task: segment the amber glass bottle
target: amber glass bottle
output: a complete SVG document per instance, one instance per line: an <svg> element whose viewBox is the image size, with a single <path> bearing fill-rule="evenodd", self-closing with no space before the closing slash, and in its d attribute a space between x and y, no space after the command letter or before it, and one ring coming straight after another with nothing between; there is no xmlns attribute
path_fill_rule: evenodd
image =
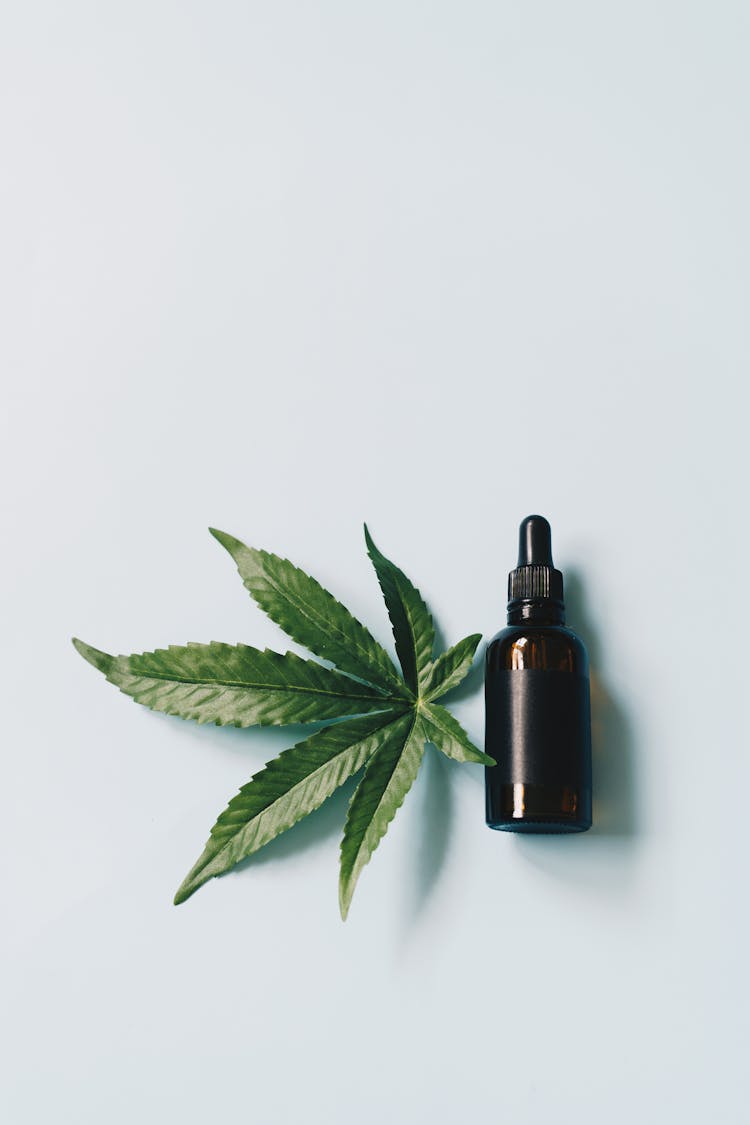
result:
<svg viewBox="0 0 750 1125"><path fill-rule="evenodd" d="M489 644L486 655L485 693L486 707L486 751L498 764L486 769L486 817L488 826L500 830L531 833L583 832L592 826L591 739L588 656L582 641L565 624L562 575L552 564L550 524L540 515L531 515L521 522L518 565L508 578L508 625Z"/></svg>

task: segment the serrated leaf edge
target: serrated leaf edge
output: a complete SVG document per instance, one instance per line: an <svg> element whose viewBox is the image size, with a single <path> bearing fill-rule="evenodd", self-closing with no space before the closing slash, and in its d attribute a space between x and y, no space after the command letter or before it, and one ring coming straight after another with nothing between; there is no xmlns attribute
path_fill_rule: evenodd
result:
<svg viewBox="0 0 750 1125"><path fill-rule="evenodd" d="M173 902L177 905L183 902L210 879L224 874L243 859L257 852L323 804L341 784L361 768L363 763L353 769L349 774L342 776L333 790L323 798L319 805L302 813L258 847L248 851L224 870L206 872L232 844L236 835L248 829L253 822L260 817L269 815L271 809L282 800L287 801L293 790L310 783L316 774L321 774L332 767L336 759L351 753L358 746L387 731L388 727L404 718L404 712L395 710L377 714L391 716L383 722L365 730L362 737L342 747L338 753L301 779L292 789L288 790L249 820L239 825L236 833L217 848L210 847L217 828L234 801L252 784L289 753L304 750L305 745L314 739L319 741L325 737L326 727L284 751L265 765L235 796L217 818L203 852L186 876L175 895ZM368 762L377 751L377 747L366 757ZM349 721L362 722L361 718ZM336 728L342 724L333 724Z"/></svg>
<svg viewBox="0 0 750 1125"><path fill-rule="evenodd" d="M426 670L425 681L421 696L424 701L429 702L437 700L458 686L470 672L477 648L482 638L482 634L471 634L452 645L437 657ZM462 646L473 641L473 647L467 648L467 654L453 670L444 673L443 678L436 683L431 682L440 674L441 665L447 665L449 658Z"/></svg>
<svg viewBox="0 0 750 1125"><path fill-rule="evenodd" d="M324 595L333 600L370 639L383 659L377 667L384 677L381 681L373 675L355 675L347 669L336 667L340 673L383 690L398 689L402 696L407 688L390 656L365 625L334 595L316 579L286 557L258 548L251 547L231 534L212 527L208 531L227 551L234 561L244 585L259 608L286 632L288 628L278 623L261 603L242 574L235 552L237 548L258 556L263 560L274 560L291 568L314 586ZM264 568L264 579L275 591L278 596L287 600L303 618L316 628L323 630L326 623L322 623L317 615L311 614L310 608L282 586ZM336 627L336 633L340 643L347 647L354 647L363 663L363 667L372 668L371 655L368 650L341 630ZM301 642L311 651L316 651L307 643Z"/></svg>
<svg viewBox="0 0 750 1125"><path fill-rule="evenodd" d="M350 801L340 852L339 903L342 920L346 921L358 880L364 867L369 863L416 779L424 753L425 739L422 733L419 709L415 707L413 712L412 723L402 742L400 751L395 759L389 780L384 788L376 809L357 849L355 860L346 876L344 872L344 851L347 840L347 831L358 794L377 755L385 750L382 746L368 761L362 778ZM387 793L389 785L413 739L421 743L414 771L406 786L395 799L393 810L383 830L368 850L365 858L359 862L367 837L367 833Z"/></svg>
<svg viewBox="0 0 750 1125"><path fill-rule="evenodd" d="M416 586L400 568L382 553L373 540L366 522L364 528L367 552L375 570L392 628L398 656L405 683L417 698L420 694L426 672L433 662L435 637L434 622L428 607L420 591ZM420 664L417 654L415 640L416 631L415 623L412 619L408 602L404 595L402 583L414 593L423 612L429 634L430 646L430 658L425 664ZM394 616L394 609L385 586L387 578L392 581L406 622L410 650L407 654L401 651L399 623Z"/></svg>
<svg viewBox="0 0 750 1125"><path fill-rule="evenodd" d="M423 705L422 712L424 719L423 728L425 732L425 738L430 742L447 757L459 762L474 763L492 767L498 763L493 758L478 749L473 743L460 723L450 711L434 702ZM434 726L439 731L461 746L464 753L460 756L449 753L439 741L432 738L430 731L430 725ZM457 734L441 725L441 712L445 713L456 726L459 733Z"/></svg>

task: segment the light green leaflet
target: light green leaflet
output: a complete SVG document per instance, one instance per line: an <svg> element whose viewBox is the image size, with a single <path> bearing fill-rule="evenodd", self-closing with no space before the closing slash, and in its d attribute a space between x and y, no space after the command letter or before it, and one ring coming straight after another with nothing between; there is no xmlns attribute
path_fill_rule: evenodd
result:
<svg viewBox="0 0 750 1125"><path fill-rule="evenodd" d="M76 640L77 651L106 674L108 680L136 701L152 709L199 722L244 727L254 725L302 723L381 710L394 701L377 688L353 680L312 660L305 660L291 652L281 654L268 650L261 651L242 645L230 645L214 642L204 645L194 643L141 654L112 657Z"/></svg>
<svg viewBox="0 0 750 1125"><path fill-rule="evenodd" d="M435 630L424 600L405 574L378 550L365 527L366 544L387 606L403 678L384 648L360 622L320 584L284 558L246 546L232 536L212 529L212 533L233 557L246 588L263 610L293 638L335 668L296 655L216 642L195 643L126 656L112 656L74 638L77 651L125 694L151 709L203 723L242 726L332 721L272 760L247 783L220 814L203 852L174 896L181 903L212 877L221 875L320 806L346 779L363 770L349 807L341 849L339 898L342 917L346 918L357 880L414 782L428 741L455 760L492 766L496 763L476 748L455 718L435 701L462 681L471 665L481 635L469 636L434 658Z"/></svg>

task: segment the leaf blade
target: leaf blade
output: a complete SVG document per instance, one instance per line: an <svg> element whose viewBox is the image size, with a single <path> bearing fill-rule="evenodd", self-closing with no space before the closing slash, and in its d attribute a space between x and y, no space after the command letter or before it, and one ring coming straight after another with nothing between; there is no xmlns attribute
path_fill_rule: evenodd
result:
<svg viewBox="0 0 750 1125"><path fill-rule="evenodd" d="M330 660L343 672L379 686L403 693L403 684L389 655L363 624L316 580L286 559L268 552L249 547L231 535L212 528L211 533L233 558L246 588L265 613L295 640L323 659Z"/></svg>
<svg viewBox="0 0 750 1125"><path fill-rule="evenodd" d="M425 737L448 757L460 762L473 762L487 766L496 766L495 760L481 751L472 743L463 727L446 708L433 702L426 705L421 709Z"/></svg>
<svg viewBox="0 0 750 1125"><path fill-rule="evenodd" d="M359 875L377 847L416 777L424 752L424 739L418 714L415 710L405 716L399 729L394 725L393 735L371 758L349 806L341 847L339 889L339 903L342 918L346 919Z"/></svg>
<svg viewBox="0 0 750 1125"><path fill-rule="evenodd" d="M392 625L396 649L406 683L415 694L421 691L432 659L435 637L432 618L420 593L403 571L383 555L376 546L365 523L364 528L368 554L374 566Z"/></svg>
<svg viewBox="0 0 750 1125"><path fill-rule="evenodd" d="M481 634L473 634L463 639L441 654L428 670L423 688L423 696L427 701L439 698L461 683L470 670L476 649L481 639Z"/></svg>
<svg viewBox="0 0 750 1125"><path fill-rule="evenodd" d="M398 721L393 711L379 717L367 716L335 724L315 733L282 753L270 762L243 787L217 819L205 848L175 895L175 905L183 902L208 880L227 871L318 807L349 777L358 770L388 737L388 728Z"/></svg>
<svg viewBox="0 0 750 1125"><path fill-rule="evenodd" d="M137 702L154 710L203 723L241 727L311 722L387 709L391 700L376 689L290 652L282 654L250 647L211 642L207 645L192 643L149 652L113 657L79 641L76 646L81 655L106 675L108 680Z"/></svg>

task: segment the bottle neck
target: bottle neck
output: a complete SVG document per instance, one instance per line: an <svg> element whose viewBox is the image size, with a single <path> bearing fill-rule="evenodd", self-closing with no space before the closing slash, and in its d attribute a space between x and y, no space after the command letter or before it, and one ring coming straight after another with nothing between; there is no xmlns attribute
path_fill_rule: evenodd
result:
<svg viewBox="0 0 750 1125"><path fill-rule="evenodd" d="M507 610L507 625L516 625L526 623L550 625L565 625L564 605L560 602L545 598L537 600L528 600L509 602Z"/></svg>

